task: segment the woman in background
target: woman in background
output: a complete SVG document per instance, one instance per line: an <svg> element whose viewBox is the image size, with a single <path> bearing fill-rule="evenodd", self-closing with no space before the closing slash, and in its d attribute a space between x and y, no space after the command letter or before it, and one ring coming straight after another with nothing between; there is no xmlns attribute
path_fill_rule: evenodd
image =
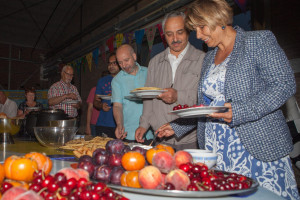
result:
<svg viewBox="0 0 300 200"><path fill-rule="evenodd" d="M291 135L280 108L296 91L296 87L293 73L286 56L278 44L274 35L269 31L254 31L246 32L238 26L232 28L233 14L232 9L225 0L197 0L189 7L185 25L191 30L195 30L198 39L202 40L210 47L215 47L213 51L208 52L204 58L198 90L198 103L210 106L227 106L228 112L222 113L213 113L207 118L198 118L197 125L197 136L200 149L212 150L215 140L217 149L218 158L216 168L222 170L245 175L254 179L263 187L287 199L299 199L294 173L292 169L289 154L293 148ZM169 136L175 134L180 137L196 126L188 125L192 120L180 119L164 125L157 130L159 137Z"/></svg>
<svg viewBox="0 0 300 200"><path fill-rule="evenodd" d="M43 107L43 105L35 100L36 94L35 88L33 87L29 88L26 88L25 91L25 96L26 100L19 105L17 113L17 116L20 117L24 118L30 111L35 110L41 110Z"/></svg>

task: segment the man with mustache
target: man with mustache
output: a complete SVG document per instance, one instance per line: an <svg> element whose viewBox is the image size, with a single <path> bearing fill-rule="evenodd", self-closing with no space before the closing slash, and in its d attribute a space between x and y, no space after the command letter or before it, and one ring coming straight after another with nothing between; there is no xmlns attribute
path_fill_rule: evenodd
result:
<svg viewBox="0 0 300 200"><path fill-rule="evenodd" d="M157 130L162 125L176 119L176 116L168 114L173 108L175 106L179 104L183 105L186 104L191 106L197 103L197 90L201 69L202 63L205 53L192 46L188 41L189 34L184 25L185 15L183 12L174 11L165 16L162 24L165 35L165 37L169 47L164 51L152 58L149 62L147 80L145 86L154 87L165 88L166 92L159 95L158 98L151 100L144 100L143 107L143 114L140 119L139 127L135 133L135 139L139 142L143 142L143 135L151 126L153 130ZM197 142L196 131L195 130L181 138L176 138L174 135L168 138L164 138L162 142L173 147L177 150L189 148L198 148Z"/></svg>

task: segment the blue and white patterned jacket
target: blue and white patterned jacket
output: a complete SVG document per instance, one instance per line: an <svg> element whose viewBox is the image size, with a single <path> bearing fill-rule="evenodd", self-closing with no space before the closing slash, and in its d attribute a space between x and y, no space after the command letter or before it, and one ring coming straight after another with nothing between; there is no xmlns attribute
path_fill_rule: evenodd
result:
<svg viewBox="0 0 300 200"><path fill-rule="evenodd" d="M246 32L239 27L235 27L237 33L235 42L226 73L225 82L225 97L227 102L231 100L233 116L232 122L229 125L235 129L247 151L256 158L263 161L273 161L285 156L293 149L292 140L287 124L280 108L286 101L291 96L295 93L296 89L294 75L287 58L285 54L277 42L275 36L269 31L252 31ZM214 60L218 48L207 53L204 59L198 90L198 104L204 104L202 89L204 78ZM204 150L205 140L205 119L199 118L197 126L198 143L200 148ZM171 125L178 137L184 134L193 128L192 124L184 127L181 120L181 124L173 123Z"/></svg>

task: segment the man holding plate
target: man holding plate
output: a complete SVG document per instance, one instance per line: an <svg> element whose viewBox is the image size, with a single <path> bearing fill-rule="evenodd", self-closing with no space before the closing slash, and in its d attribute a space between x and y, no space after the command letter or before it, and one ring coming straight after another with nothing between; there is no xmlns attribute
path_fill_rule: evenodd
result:
<svg viewBox="0 0 300 200"><path fill-rule="evenodd" d="M93 103L95 108L99 110L100 112L96 125L96 135L101 136L107 136L111 138L116 138L115 135L115 129L116 125L113 117L113 113L110 99L112 91L111 86L111 82L114 77L119 73L120 69L116 59L116 55L114 53L109 56L108 63L108 70L110 74L99 79L97 85L95 93L94 101Z"/></svg>
<svg viewBox="0 0 300 200"><path fill-rule="evenodd" d="M163 88L167 91L152 100L144 100L143 113L140 119L139 128L136 130L135 137L138 142L143 142L143 136L146 131L151 126L153 130L157 130L160 126L177 118L175 115L168 114L173 108L175 106L179 104L183 105L186 104L190 106L194 105L197 101L197 88L202 64L205 53L198 50L189 43L188 40L189 35L184 25L185 14L181 12L175 11L166 15L162 23L165 37L169 47L164 51L152 58L149 62L147 80L145 86ZM172 136L162 140L162 142L173 147L177 150L189 148L198 148L197 141L196 132L195 130L180 138Z"/></svg>
<svg viewBox="0 0 300 200"><path fill-rule="evenodd" d="M77 109L79 109L81 105L82 100L77 89L74 85L71 84L74 74L73 69L71 66L65 65L62 70L61 73L61 80L53 84L50 88L48 92L48 103L50 108L55 109L60 109L64 110L66 114L70 117L77 117L78 114Z"/></svg>

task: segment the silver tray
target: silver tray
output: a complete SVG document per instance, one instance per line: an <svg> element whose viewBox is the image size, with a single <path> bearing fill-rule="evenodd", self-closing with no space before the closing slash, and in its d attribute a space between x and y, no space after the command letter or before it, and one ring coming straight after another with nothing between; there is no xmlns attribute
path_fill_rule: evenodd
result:
<svg viewBox="0 0 300 200"><path fill-rule="evenodd" d="M191 191L171 190L159 190L147 189L137 188L127 187L110 184L107 185L113 189L118 190L125 192L129 192L144 195L167 196L165 197L176 197L195 198L199 198L216 197L233 195L251 192L256 190L257 189L259 185L257 181L251 179L252 181L252 185L250 188L246 189L236 190L216 191Z"/></svg>
<svg viewBox="0 0 300 200"><path fill-rule="evenodd" d="M171 111L170 114L174 114L182 118L189 118L204 117L209 114L215 113L216 112L220 113L221 112L225 112L229 109L227 107L221 106L204 106L202 107L193 107Z"/></svg>

